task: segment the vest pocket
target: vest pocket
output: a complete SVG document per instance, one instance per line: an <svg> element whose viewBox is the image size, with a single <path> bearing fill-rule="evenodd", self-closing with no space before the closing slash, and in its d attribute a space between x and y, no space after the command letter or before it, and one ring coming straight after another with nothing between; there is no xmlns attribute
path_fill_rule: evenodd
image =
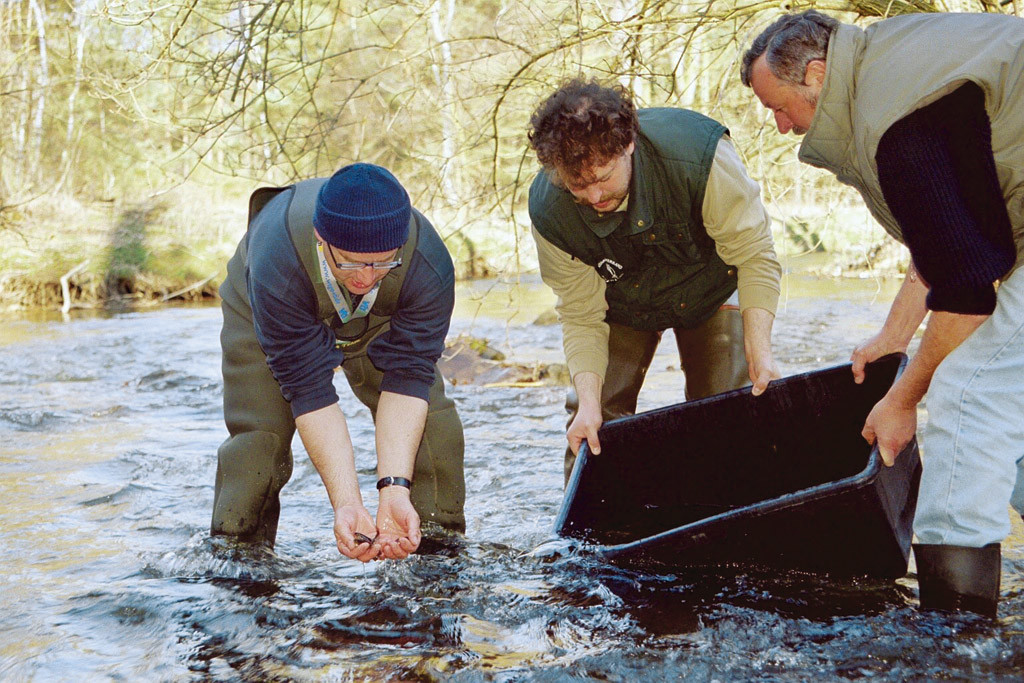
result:
<svg viewBox="0 0 1024 683"><path fill-rule="evenodd" d="M652 259L665 264L694 264L701 263L706 260L692 238L689 225L685 223L677 223L661 222L645 232L633 236L634 247L640 247L640 251L645 254L645 261Z"/></svg>

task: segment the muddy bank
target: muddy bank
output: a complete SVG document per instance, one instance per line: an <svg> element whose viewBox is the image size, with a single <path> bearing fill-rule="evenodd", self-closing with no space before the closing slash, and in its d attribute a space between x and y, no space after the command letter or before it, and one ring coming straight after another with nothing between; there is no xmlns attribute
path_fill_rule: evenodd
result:
<svg viewBox="0 0 1024 683"><path fill-rule="evenodd" d="M190 283L181 280L147 274L132 278L107 278L95 273L80 273L64 280L41 279L28 275L9 275L0 277L0 307L9 310L37 308L50 309L118 309L155 306L172 302L196 303L216 300L219 282L212 276Z"/></svg>
<svg viewBox="0 0 1024 683"><path fill-rule="evenodd" d="M438 365L444 378L453 386L470 385L489 387L516 387L523 388L555 385L567 387L570 383L568 368L564 363L535 361L526 363L510 360L501 352L493 348L486 339L464 335L459 335L448 342Z"/></svg>
<svg viewBox="0 0 1024 683"><path fill-rule="evenodd" d="M76 271L75 266L62 274L14 272L0 275L0 310L12 311L37 308L51 310L88 309L106 309L117 310L152 307L170 303L199 303L216 301L219 297L217 290L224 276L223 265L217 270L202 277L192 274L185 278L147 272L126 274L96 272L85 267ZM901 246L894 244L880 247L865 256L825 255L808 262L801 258L783 259L784 267L791 271L822 278L901 278L906 271L906 259ZM468 263L457 265L458 281L466 281L493 275L489 269Z"/></svg>
<svg viewBox="0 0 1024 683"><path fill-rule="evenodd" d="M156 196L106 201L82 201L65 196L43 197L22 208L17 222L6 224L0 232L0 309L127 308L181 300L194 302L214 298L225 265L241 233L233 227L245 223L230 192L216 202L202 188L182 187Z"/></svg>
<svg viewBox="0 0 1024 683"><path fill-rule="evenodd" d="M210 193L196 187L181 188L157 196L133 200L81 202L65 197L40 200L25 209L19 221L0 226L0 310L41 309L55 310L147 308L167 303L215 301L229 259L244 231L246 203L241 192ZM775 239L785 270L827 278L900 277L907 261L905 249L890 239L870 240L839 239L827 251L819 240L811 248L796 240L783 225ZM463 282L502 275L513 279L519 276L506 270L535 271L532 240L525 233L509 241L515 230L511 225L501 239L491 235L468 236L449 227L446 242L455 263L457 278ZM522 248L513 258L509 250Z"/></svg>

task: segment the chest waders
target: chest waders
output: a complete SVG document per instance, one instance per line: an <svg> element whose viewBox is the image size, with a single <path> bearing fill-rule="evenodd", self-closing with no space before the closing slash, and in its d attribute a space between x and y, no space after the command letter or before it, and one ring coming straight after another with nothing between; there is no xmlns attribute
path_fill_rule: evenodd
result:
<svg viewBox="0 0 1024 683"><path fill-rule="evenodd" d="M292 474L291 443L296 428L289 404L283 397L255 335L252 312L246 288L246 264L248 237L242 239L227 268L228 275L220 289L224 320L221 334L225 421L230 435L219 448L211 533L234 536L244 541L274 545L280 511L279 493ZM249 223L272 198L282 192L292 192L286 216L289 235L317 295L317 317L332 329L345 356L342 368L355 396L369 409L375 420L383 373L375 368L365 352L371 341L388 330L409 263L414 256L420 227L418 214L414 211L406 244L398 251L403 263L381 281L381 289L369 315L342 324L323 285L316 259L315 241L311 219L317 192L325 179L313 179L288 188L260 188L250 198ZM464 441L462 425L453 401L445 395L442 374L435 367L435 379L429 391L426 423L415 461L411 499L421 519L461 532L465 530L464 508L465 492L463 469Z"/></svg>

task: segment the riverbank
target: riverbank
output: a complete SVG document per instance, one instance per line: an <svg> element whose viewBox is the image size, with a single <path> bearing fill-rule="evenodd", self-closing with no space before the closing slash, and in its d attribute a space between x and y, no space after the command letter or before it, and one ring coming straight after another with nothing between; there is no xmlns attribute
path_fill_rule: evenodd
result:
<svg viewBox="0 0 1024 683"><path fill-rule="evenodd" d="M46 309L50 310L147 308L173 302L193 303L214 300L225 273L224 268L245 229L248 185L240 184L212 189L195 185L183 186L155 195L132 200L81 202L67 197L41 198L31 203L0 228L0 310ZM775 241L785 269L823 277L885 277L901 275L906 264L905 250L893 241L868 234L859 228L831 229L831 240L809 242L805 231L795 232L791 220L779 225ZM495 240L483 236L467 251L468 237L457 231L450 245L461 281L480 275L514 277L517 273L501 271L511 262L525 272L536 271L532 246L523 233L517 236L510 234L491 246Z"/></svg>
<svg viewBox="0 0 1024 683"><path fill-rule="evenodd" d="M0 232L0 309L35 308L115 308L161 304L173 300L197 301L215 296L224 266L243 230L245 201L228 199L234 192L214 199L203 189L194 186L176 188L160 194L139 199L81 202L65 196L39 199L25 206Z"/></svg>
<svg viewBox="0 0 1024 683"><path fill-rule="evenodd" d="M137 199L83 202L65 196L39 198L16 211L6 211L0 229L0 311L24 310L119 309L154 307L169 302L195 303L218 298L217 290L225 275L225 266L245 231L250 183L236 183L212 189L193 184ZM502 274L498 264L516 263L515 259L497 252L515 250L515 239L493 240L484 235L478 237L482 247L461 231L447 230L452 236L449 242L459 279Z"/></svg>

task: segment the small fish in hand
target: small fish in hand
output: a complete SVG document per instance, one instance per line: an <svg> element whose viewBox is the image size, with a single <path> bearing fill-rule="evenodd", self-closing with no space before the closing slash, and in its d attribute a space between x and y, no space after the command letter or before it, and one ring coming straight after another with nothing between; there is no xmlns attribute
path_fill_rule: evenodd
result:
<svg viewBox="0 0 1024 683"><path fill-rule="evenodd" d="M372 544L376 539L376 535L373 539L359 532L354 532L354 539L357 544L363 543Z"/></svg>

